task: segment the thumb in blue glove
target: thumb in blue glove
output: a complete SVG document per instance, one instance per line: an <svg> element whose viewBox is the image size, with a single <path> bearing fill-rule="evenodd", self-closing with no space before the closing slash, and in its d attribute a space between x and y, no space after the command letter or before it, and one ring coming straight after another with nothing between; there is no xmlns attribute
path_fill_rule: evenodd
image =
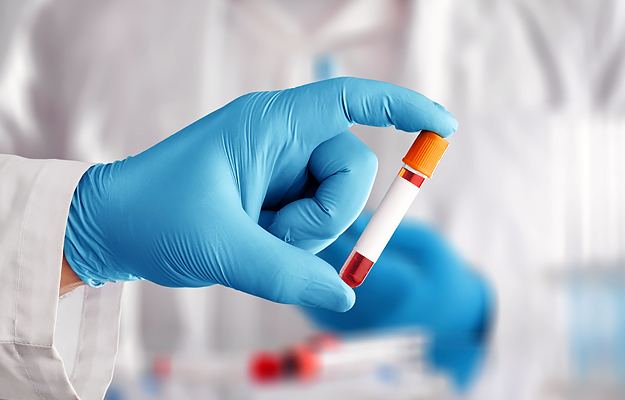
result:
<svg viewBox="0 0 625 400"><path fill-rule="evenodd" d="M315 306L343 312L354 304L354 292L339 278L332 266L312 254L327 246L353 222L362 209L370 191L377 167L376 155L346 129L355 123L377 126L395 125L398 129L412 132L425 129L447 136L455 131L457 122L444 108L413 91L386 83L352 78L339 78L281 91L252 93L239 98L136 156L109 164L97 164L86 172L77 186L72 202L67 225L64 250L68 263L83 281L92 286L123 280L146 279L161 285L175 287L195 287L220 284L277 302Z"/></svg>

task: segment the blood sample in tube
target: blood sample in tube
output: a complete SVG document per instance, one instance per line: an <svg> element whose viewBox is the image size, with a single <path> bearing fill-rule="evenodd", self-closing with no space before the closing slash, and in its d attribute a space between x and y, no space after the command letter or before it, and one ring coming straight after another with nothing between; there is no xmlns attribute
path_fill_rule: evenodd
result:
<svg viewBox="0 0 625 400"><path fill-rule="evenodd" d="M424 181L432 175L448 146L448 142L434 132L428 131L422 131L417 137L403 160L404 164L382 201L369 222L340 271L340 276L346 284L353 288L361 284L380 255L416 197Z"/></svg>

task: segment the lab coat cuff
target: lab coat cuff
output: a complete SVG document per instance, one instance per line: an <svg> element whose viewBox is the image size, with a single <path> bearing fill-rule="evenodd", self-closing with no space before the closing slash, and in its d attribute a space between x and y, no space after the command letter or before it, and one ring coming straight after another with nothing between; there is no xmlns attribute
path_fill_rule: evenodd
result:
<svg viewBox="0 0 625 400"><path fill-rule="evenodd" d="M76 184L91 164L57 160L30 160L15 156L0 155L0 217L3 233L0 237L0 249L4 255L0 265L1 278L0 283L0 398L61 398L102 399L111 380L117 346L122 285L100 289L86 288L81 313L79 340L72 376L68 377L63 362L53 343L57 314L64 236L69 207Z"/></svg>

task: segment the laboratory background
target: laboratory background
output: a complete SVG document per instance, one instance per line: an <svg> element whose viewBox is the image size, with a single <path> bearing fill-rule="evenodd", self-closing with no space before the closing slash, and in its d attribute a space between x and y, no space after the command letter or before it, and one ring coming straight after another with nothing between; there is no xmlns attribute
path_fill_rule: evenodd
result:
<svg viewBox="0 0 625 400"><path fill-rule="evenodd" d="M252 91L282 89L333 77L350 76L386 81L418 91L446 107L460 122L440 167L409 210L408 218L432 225L491 287L495 296L486 349L468 386L458 389L445 371L437 371L419 356L428 342L417 330L339 338L325 335L298 307L273 303L220 286L174 290L143 281L125 283L120 341L114 377L105 399L523 399L625 399L625 16L625 2L617 0L224 0L151 1L145 0L0 0L0 152L29 157L109 162L137 154L239 96ZM345 341L340 350L319 350L336 363L312 378L277 377L269 384L254 382L249 373L249 364L314 341ZM351 127L351 131L377 154L380 166L366 209L374 210L391 184L415 135L388 128Z"/></svg>

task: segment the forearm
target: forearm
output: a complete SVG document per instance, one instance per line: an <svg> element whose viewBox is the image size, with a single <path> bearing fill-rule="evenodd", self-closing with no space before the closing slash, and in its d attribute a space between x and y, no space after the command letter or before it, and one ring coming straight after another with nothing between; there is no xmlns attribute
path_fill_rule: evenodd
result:
<svg viewBox="0 0 625 400"><path fill-rule="evenodd" d="M72 269L68 263L64 255L63 255L60 285L59 293L59 297L85 284Z"/></svg>

